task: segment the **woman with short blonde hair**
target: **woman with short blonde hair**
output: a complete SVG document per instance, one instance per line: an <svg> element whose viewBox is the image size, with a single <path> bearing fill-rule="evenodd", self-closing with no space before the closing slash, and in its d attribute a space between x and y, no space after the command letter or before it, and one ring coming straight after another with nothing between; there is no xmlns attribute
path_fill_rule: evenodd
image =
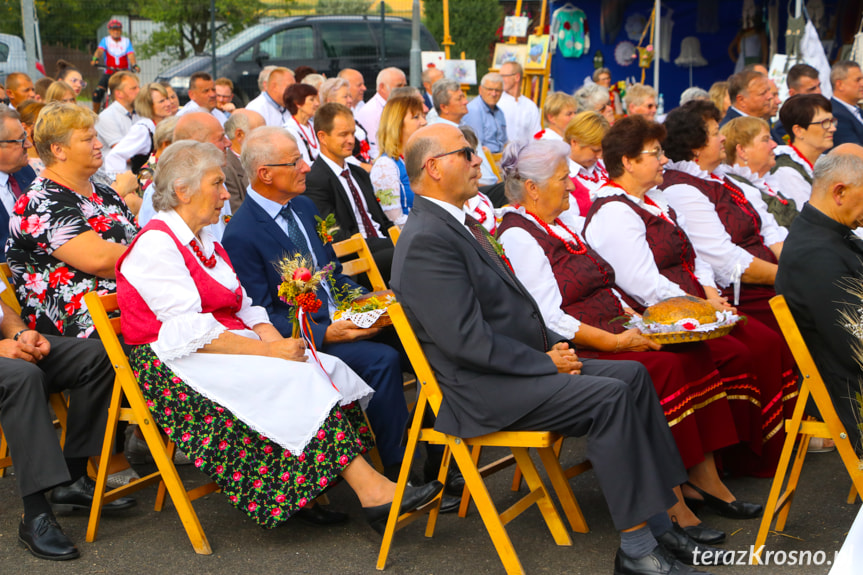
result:
<svg viewBox="0 0 863 575"><path fill-rule="evenodd" d="M533 137L536 139L549 139L562 141L564 131L569 122L576 112L577 108L577 103L575 97L564 92L553 92L548 95L543 106L542 115L545 129Z"/></svg>
<svg viewBox="0 0 863 575"><path fill-rule="evenodd" d="M593 111L584 111L577 114L568 124L564 133L564 141L570 148L568 159L569 174L576 188L571 192L572 198L569 209L564 212L564 217L573 217L573 223L580 223L579 217L586 215L595 193L609 179L602 160L602 141L610 126L609 121L600 113Z"/></svg>
<svg viewBox="0 0 863 575"><path fill-rule="evenodd" d="M64 81L55 81L47 89L45 99L46 103L55 102L69 103L74 104L76 100L76 95L73 87Z"/></svg>

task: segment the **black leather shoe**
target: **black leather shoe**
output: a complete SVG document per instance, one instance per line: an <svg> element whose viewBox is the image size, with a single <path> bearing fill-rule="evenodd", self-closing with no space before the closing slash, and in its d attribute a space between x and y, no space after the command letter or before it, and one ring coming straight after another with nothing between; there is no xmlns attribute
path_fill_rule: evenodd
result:
<svg viewBox="0 0 863 575"><path fill-rule="evenodd" d="M697 557L702 556L707 552L711 558L722 553L720 550L697 542L690 538L683 529L682 527L675 523L670 530L656 537L657 541L678 560L688 565L694 565L697 561Z"/></svg>
<svg viewBox="0 0 863 575"><path fill-rule="evenodd" d="M58 486L53 489L49 501L57 512L67 512L75 510L84 510L89 511L92 505L95 487L95 481L88 476L84 475L68 486ZM136 503L136 499L129 497L122 497L102 506L102 512L108 512L124 510L133 507Z"/></svg>
<svg viewBox="0 0 863 575"><path fill-rule="evenodd" d="M750 503L737 500L730 502L724 501L708 493L691 483L686 481L686 484L700 495L703 499L684 498L687 505L692 508L696 508L702 505L712 510L722 516L735 519L752 519L760 517L763 512L763 506L759 504Z"/></svg>
<svg viewBox="0 0 863 575"><path fill-rule="evenodd" d="M22 519L19 525L19 541L35 556L42 559L60 561L78 558L80 554L77 548L64 533L54 517L49 513L43 513L33 518L30 522L26 522Z"/></svg>
<svg viewBox="0 0 863 575"><path fill-rule="evenodd" d="M726 537L726 533L722 531L701 525L685 527L682 528L691 539L699 543L707 545L715 545L723 543Z"/></svg>
<svg viewBox="0 0 863 575"><path fill-rule="evenodd" d="M311 507L306 506L297 511L293 516L309 524L320 526L332 525L345 522L348 518L347 514L340 512L331 510L320 504L316 504Z"/></svg>
<svg viewBox="0 0 863 575"><path fill-rule="evenodd" d="M461 502L461 497L455 497L447 495L445 490L443 497L442 496L439 512L443 514L457 512L460 506Z"/></svg>
<svg viewBox="0 0 863 575"><path fill-rule="evenodd" d="M430 502L443 489L443 485L438 481L433 481L417 487L407 485L400 509L400 513L405 513L416 509ZM384 532L391 507L391 503L370 507L363 507L363 512L366 520L372 528L380 534Z"/></svg>
<svg viewBox="0 0 863 575"><path fill-rule="evenodd" d="M614 575L711 575L706 572L696 570L678 561L659 544L650 554L639 559L635 559L628 556L619 548L615 557Z"/></svg>
<svg viewBox="0 0 863 575"><path fill-rule="evenodd" d="M452 460L449 466L445 483L445 493L454 497L461 497L465 486L465 481L454 460ZM427 459L423 469L424 479L426 482L438 479L437 478L440 466L440 460L435 464L432 460Z"/></svg>

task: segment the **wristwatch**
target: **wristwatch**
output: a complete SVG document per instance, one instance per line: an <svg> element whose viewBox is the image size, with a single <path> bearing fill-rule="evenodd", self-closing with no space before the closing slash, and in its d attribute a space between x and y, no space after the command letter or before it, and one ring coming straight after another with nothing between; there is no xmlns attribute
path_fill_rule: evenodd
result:
<svg viewBox="0 0 863 575"><path fill-rule="evenodd" d="M34 331L29 328L26 328L19 331L15 334L14 333L13 339L14 341L18 341L20 336L25 332L28 331Z"/></svg>

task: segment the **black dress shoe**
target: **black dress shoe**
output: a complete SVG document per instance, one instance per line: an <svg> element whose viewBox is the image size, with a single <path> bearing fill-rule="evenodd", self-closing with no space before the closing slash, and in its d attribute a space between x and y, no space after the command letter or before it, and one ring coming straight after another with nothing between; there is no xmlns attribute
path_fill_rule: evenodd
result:
<svg viewBox="0 0 863 575"><path fill-rule="evenodd" d="M416 509L430 502L443 489L443 485L437 481L433 481L423 485L414 487L409 484L406 488L400 509L400 513L405 513ZM363 512L366 520L372 528L380 534L384 532L391 507L391 502L386 504L370 507L363 507Z"/></svg>
<svg viewBox="0 0 863 575"><path fill-rule="evenodd" d="M95 487L95 481L88 476L84 475L68 486L58 486L53 489L50 498L50 502L57 512L67 512L75 510L84 510L89 511L92 505ZM124 510L133 507L136 503L136 499L129 497L123 497L102 505L102 512L108 512Z"/></svg>
<svg viewBox="0 0 863 575"><path fill-rule="evenodd" d="M340 512L331 510L320 504L316 504L312 507L307 506L298 510L293 516L311 525L323 526L336 524L345 522L348 518L347 514Z"/></svg>
<svg viewBox="0 0 863 575"><path fill-rule="evenodd" d="M35 556L42 559L60 561L78 558L80 554L77 548L64 533L54 517L49 513L42 513L27 523L22 519L19 525L19 541Z"/></svg>
<svg viewBox="0 0 863 575"><path fill-rule="evenodd" d="M715 545L723 543L726 537L726 533L722 531L701 525L684 527L682 528L691 539L699 543L707 545Z"/></svg>
<svg viewBox="0 0 863 575"><path fill-rule="evenodd" d="M690 538L684 530L678 524L674 523L671 529L656 537L657 541L678 560L688 565L695 565L699 556L703 557L705 553L709 553L708 557L714 557L722 553L719 549L697 542Z"/></svg>
<svg viewBox="0 0 863 575"><path fill-rule="evenodd" d="M703 505L722 516L735 519L752 519L760 517L763 512L763 506L759 504L750 503L737 500L730 502L724 501L708 493L691 483L684 483L698 493L703 499L684 498L687 505L693 508Z"/></svg>
<svg viewBox="0 0 863 575"><path fill-rule="evenodd" d="M452 460L449 465L445 483L445 494L461 498L465 485L465 481L454 460ZM427 459L424 465L423 472L425 482L436 480L438 476L440 465L440 460L435 464L431 459Z"/></svg>
<svg viewBox="0 0 863 575"><path fill-rule="evenodd" d="M628 556L619 548L615 557L614 575L711 575L706 572L696 570L678 561L659 544L650 554L639 559L635 559Z"/></svg>
<svg viewBox="0 0 863 575"><path fill-rule="evenodd" d="M455 497L446 495L446 488L441 500L439 512L443 514L457 512L460 506L461 502L461 497Z"/></svg>

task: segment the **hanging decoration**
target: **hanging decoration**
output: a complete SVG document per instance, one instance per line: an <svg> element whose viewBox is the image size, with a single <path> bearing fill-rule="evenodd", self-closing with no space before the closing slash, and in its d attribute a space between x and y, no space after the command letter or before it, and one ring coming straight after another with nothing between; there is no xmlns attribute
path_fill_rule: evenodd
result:
<svg viewBox="0 0 863 575"><path fill-rule="evenodd" d="M641 35L638 46L638 52L639 66L642 70L641 79L643 85L645 81L646 69L651 65L655 55L652 41L654 34L654 28L656 12L656 7L654 6L649 19ZM644 46L641 45L645 42L645 38L649 38L647 44Z"/></svg>
<svg viewBox="0 0 863 575"><path fill-rule="evenodd" d="M628 66L634 63L638 57L638 52L634 44L628 41L622 41L615 47L614 54L616 63L621 66Z"/></svg>
<svg viewBox="0 0 863 575"><path fill-rule="evenodd" d="M698 38L694 36L690 36L683 39L681 43L681 55L673 61L677 66L689 68L689 85L691 88L693 84L692 71L692 67L702 67L708 65L708 61L702 56L700 48L700 42Z"/></svg>

